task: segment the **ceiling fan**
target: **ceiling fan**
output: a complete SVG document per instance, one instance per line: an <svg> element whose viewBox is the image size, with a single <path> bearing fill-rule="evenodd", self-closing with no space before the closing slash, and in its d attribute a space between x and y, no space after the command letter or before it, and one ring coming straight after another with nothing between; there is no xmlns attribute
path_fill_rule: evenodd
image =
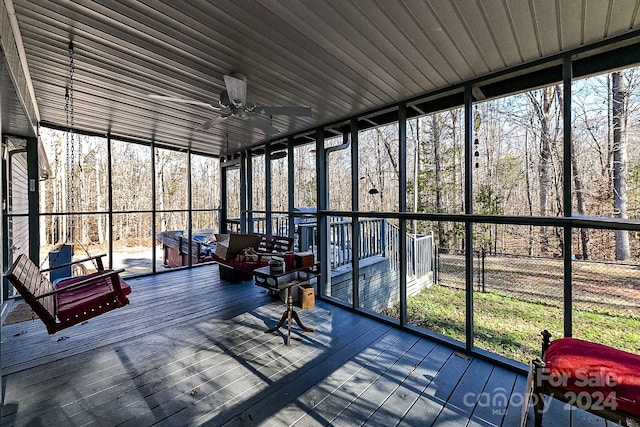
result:
<svg viewBox="0 0 640 427"><path fill-rule="evenodd" d="M277 115L304 117L311 117L312 111L310 107L296 106L260 106L247 101L247 78L241 74L232 74L223 76L226 89L220 92L218 104L211 104L206 102L153 94L149 94L149 98L165 101L201 106L216 110L219 114L203 123L199 128L205 130L210 128L215 124L230 117L248 121L252 126L261 130L270 137L280 131L271 124L270 116Z"/></svg>

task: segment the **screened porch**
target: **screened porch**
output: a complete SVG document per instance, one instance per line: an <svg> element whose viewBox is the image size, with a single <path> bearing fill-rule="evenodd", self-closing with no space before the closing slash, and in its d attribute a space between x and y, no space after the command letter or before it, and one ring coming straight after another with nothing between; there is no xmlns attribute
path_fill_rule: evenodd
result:
<svg viewBox="0 0 640 427"><path fill-rule="evenodd" d="M443 425L518 426L528 364L540 354L542 329L556 338L574 337L637 355L640 349L640 0L571 1L425 0L346 1L252 0L227 1L0 0L0 113L2 200L0 257L2 261L2 425ZM132 286L131 303L50 336L27 309L15 320L24 299L5 277L20 256L40 268L98 254ZM317 331L303 334L294 328L294 342L287 347L280 332L266 334L284 305L249 280L236 285L223 281L212 257L218 234L262 234L293 239L295 252L311 252L319 267L313 308L300 309L301 317ZM552 401L544 425L605 426L607 421ZM95 273L97 264L87 263L59 274L61 278Z"/></svg>
<svg viewBox="0 0 640 427"><path fill-rule="evenodd" d="M303 333L295 327L291 344L286 346L283 333L264 334L263 330L275 324L284 304L250 282L235 284L220 282L215 264L128 280L132 288L131 304L49 337L38 319L3 326L2 362L4 404L1 425L129 425L133 426L162 425L290 425L307 426L316 425L421 426L426 425L519 426L526 376L362 314L318 300L313 308L299 310L304 322L315 328L315 333ZM549 406L546 425L581 426L606 426L605 421L575 408L565 410L557 400Z"/></svg>

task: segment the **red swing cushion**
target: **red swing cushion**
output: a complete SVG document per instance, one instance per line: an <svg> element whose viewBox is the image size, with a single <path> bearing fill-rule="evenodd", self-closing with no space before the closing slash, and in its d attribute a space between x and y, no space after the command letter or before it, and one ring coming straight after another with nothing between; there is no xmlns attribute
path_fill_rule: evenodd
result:
<svg viewBox="0 0 640 427"><path fill-rule="evenodd" d="M106 277L100 278L83 286L56 294L57 315L59 320L64 323L72 322L76 319L85 319L110 310L116 306L123 306L128 304L129 302L125 295L131 294L131 288L119 275L118 278L123 293L114 292L111 275ZM102 270L84 276L80 276L62 280L55 285L57 289L65 288L81 280L85 280L94 276L107 273L113 270Z"/></svg>
<svg viewBox="0 0 640 427"><path fill-rule="evenodd" d="M561 388L577 393L586 392L590 394L592 402L609 402L615 401L618 410L640 416L640 355L634 354L596 343L573 338L561 338L553 341L547 350L544 359L546 373L557 382L562 382Z"/></svg>

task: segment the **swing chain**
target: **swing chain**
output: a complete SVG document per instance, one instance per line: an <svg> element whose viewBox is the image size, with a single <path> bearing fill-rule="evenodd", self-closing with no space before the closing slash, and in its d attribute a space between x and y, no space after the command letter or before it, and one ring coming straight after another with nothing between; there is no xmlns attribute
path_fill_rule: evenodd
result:
<svg viewBox="0 0 640 427"><path fill-rule="evenodd" d="M73 242L75 231L75 223L73 215L75 212L75 194L74 190L75 186L74 179L75 147L75 134L73 130L74 126L74 79L75 70L74 53L74 46L72 41L68 44L69 62L69 81L67 89L65 110L67 115L67 163L68 167L67 186L67 196L68 208L67 212L73 213L70 218L70 224L68 240Z"/></svg>
<svg viewBox="0 0 640 427"><path fill-rule="evenodd" d="M75 237L75 190L74 173L75 153L74 110L74 85L75 63L74 58L75 54L73 42L70 42L68 46L69 58L69 82L66 95L66 101L65 110L67 114L67 126L68 130L67 135L68 139L67 142L68 156L67 163L69 168L68 181L68 191L67 195L69 208L68 212L71 212L70 221L71 222L70 233L67 240L73 244L77 243L83 250L87 257L91 257L89 251L79 239ZM80 177L79 175L82 170L81 156L79 154L78 159L78 180ZM98 268L96 260L94 258L92 261L96 269Z"/></svg>

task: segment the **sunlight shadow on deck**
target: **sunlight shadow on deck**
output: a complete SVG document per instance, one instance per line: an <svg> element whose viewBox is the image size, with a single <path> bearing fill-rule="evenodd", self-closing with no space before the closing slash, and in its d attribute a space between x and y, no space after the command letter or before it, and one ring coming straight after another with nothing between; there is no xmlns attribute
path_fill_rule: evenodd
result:
<svg viewBox="0 0 640 427"><path fill-rule="evenodd" d="M219 282L217 266L204 266L129 280L133 288L130 305L50 337L38 321L3 327L3 425L46 425L43 420L71 425L98 424L130 426L225 425L304 426L362 424L374 426L397 425L429 425L434 422L471 420L471 425L513 425L519 414L518 406L502 407L503 412L492 415L491 409L464 401L466 393L496 392L501 385L511 394L523 387L524 377L473 358L460 357L452 349L317 299L315 307L298 311L304 323L316 329L314 333L304 333L294 324L291 345L285 346L286 327L270 335L263 332L278 321L285 306L249 282L237 285Z"/></svg>

